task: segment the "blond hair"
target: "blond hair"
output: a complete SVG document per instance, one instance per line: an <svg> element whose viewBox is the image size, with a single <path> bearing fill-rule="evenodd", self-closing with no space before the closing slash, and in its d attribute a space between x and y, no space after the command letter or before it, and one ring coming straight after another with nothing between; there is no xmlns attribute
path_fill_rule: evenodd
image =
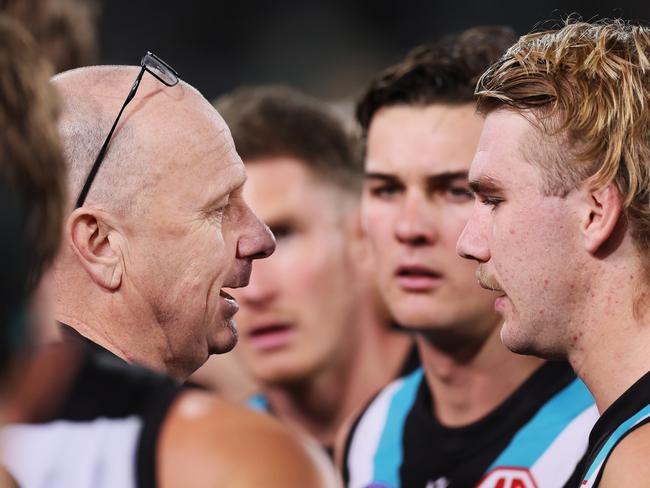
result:
<svg viewBox="0 0 650 488"><path fill-rule="evenodd" d="M479 111L485 114L500 108L508 108L533 117L544 136L558 137L561 142L557 156L546 161L545 174L548 192L567 192L587 179L597 188L615 182L624 202L626 216L636 243L646 256L650 250L650 29L618 20L607 20L596 23L569 22L561 29L530 34L522 37L480 78L477 89Z"/></svg>

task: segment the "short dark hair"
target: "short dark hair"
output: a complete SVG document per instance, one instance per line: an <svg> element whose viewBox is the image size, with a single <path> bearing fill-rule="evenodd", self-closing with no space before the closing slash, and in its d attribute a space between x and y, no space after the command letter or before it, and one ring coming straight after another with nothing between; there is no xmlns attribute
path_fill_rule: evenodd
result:
<svg viewBox="0 0 650 488"><path fill-rule="evenodd" d="M474 93L477 82L484 71L493 63L498 60L517 39L515 33L511 28L503 26L485 26L468 29L462 32L449 35L432 44L419 46L408 53L405 59L381 72L370 84L357 104L356 117L365 136L376 112L383 107L397 105L427 106L435 103L446 104L462 104L474 102L476 98Z"/></svg>
<svg viewBox="0 0 650 488"><path fill-rule="evenodd" d="M220 97L214 104L230 128L237 151L245 163L266 157L293 157L303 162L315 175L344 189L357 191L360 187L363 173L361 162L352 137L345 129L343 123L329 109L326 105L293 89L281 86L241 87L230 94Z"/></svg>

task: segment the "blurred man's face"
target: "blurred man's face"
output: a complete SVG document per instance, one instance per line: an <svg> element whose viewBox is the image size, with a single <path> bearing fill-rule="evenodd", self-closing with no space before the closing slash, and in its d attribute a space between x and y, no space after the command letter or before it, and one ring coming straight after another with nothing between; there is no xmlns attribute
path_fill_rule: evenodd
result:
<svg viewBox="0 0 650 488"><path fill-rule="evenodd" d="M247 162L248 180L245 195L262 219L273 231L277 240L277 250L271 258L256 264L249 286L234 293L242 307L237 321L242 336L238 349L258 381L278 384L308 379L336 363L351 345L347 337L356 304L348 245L350 213L354 207L345 203L350 197L326 183L319 181L302 162L289 158L269 158Z"/></svg>
<svg viewBox="0 0 650 488"><path fill-rule="evenodd" d="M422 330L445 330L482 337L491 331L498 321L492 306L494 294L481 289L476 283L474 263L461 260L456 253L456 242L472 210L473 199L468 188L467 175L478 141L483 122L472 104L461 106L434 105L423 107L401 105L381 109L372 119L367 138L366 177L363 195L363 221L376 258L382 293L395 319L404 326Z"/></svg>
<svg viewBox="0 0 650 488"><path fill-rule="evenodd" d="M142 297L160 327L151 333L165 336L171 357L167 360L189 374L205 362L209 354L226 352L233 348L238 338L233 318L239 305L223 288L246 286L249 279L253 259L271 254L275 246L270 233L249 208L242 195L246 174L226 125L214 109L203 99L197 96L186 101L185 111L176 109L174 114L160 113L156 119L163 122L141 129L147 132L142 138L156 143L139 150L153 150L159 170L153 171L151 196L142 200L142 218L129 220L126 259L126 277L135 295Z"/></svg>
<svg viewBox="0 0 650 488"><path fill-rule="evenodd" d="M488 115L478 149L468 176L477 193L473 212L458 242L459 254L479 262L479 278L483 286L498 290L494 307L505 317L501 335L504 344L517 353L531 353L544 357L564 357L571 337L568 331L578 305L576 298L579 294L588 294L590 277L585 277L580 258L580 220L577 213L576 190L564 197L544 195L541 174L538 166L528 163L531 154L539 158L552 153L552 146L540 150L530 144L541 144L535 128L523 116L507 110L499 110ZM554 141L550 140L544 144L552 145Z"/></svg>

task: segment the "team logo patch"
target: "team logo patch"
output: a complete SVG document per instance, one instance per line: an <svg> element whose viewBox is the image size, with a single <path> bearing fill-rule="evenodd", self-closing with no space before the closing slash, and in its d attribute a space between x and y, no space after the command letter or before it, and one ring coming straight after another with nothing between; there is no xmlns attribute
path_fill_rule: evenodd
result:
<svg viewBox="0 0 650 488"><path fill-rule="evenodd" d="M531 472L527 468L511 467L498 467L491 471L478 483L477 488L538 488L538 487Z"/></svg>

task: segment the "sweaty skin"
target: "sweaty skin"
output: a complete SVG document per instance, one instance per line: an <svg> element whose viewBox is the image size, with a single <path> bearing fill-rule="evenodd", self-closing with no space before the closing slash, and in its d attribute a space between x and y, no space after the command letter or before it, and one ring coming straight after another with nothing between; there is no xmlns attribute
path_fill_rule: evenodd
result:
<svg viewBox="0 0 650 488"><path fill-rule="evenodd" d="M650 334L648 311L640 299L648 295L646 258L640 253L624 221L622 198L614 183L595 188L588 179L560 198L543 191L542 174L534 159L535 155L553 153L556 142L551 137L544 141L550 147L534 152L532 163L526 150L532 141L540 141L538 130L524 115L508 110L497 110L487 116L478 150L468 177L476 195L474 210L458 242L458 254L480 262L484 284L497 284L501 290L497 305L506 320L501 335L506 345L514 351L546 357L567 358L578 375L592 392L601 415L649 369L648 353ZM647 454L650 450L650 427L644 425L631 433L615 448L605 466L599 487L646 487L650 475Z"/></svg>

